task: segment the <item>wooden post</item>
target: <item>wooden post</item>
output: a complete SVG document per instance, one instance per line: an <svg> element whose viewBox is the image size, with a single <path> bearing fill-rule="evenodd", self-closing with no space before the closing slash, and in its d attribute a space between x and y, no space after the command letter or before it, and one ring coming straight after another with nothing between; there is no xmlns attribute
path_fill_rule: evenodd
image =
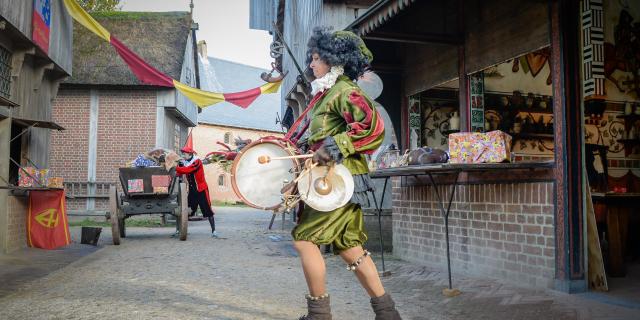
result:
<svg viewBox="0 0 640 320"><path fill-rule="evenodd" d="M581 292L587 289L584 252L585 239L583 233L584 229L583 202L584 197L582 148L584 147L582 118L580 65L579 0L550 0L551 61L551 71L553 83L554 133L555 166L554 170L556 203L556 289L568 292Z"/></svg>
<svg viewBox="0 0 640 320"><path fill-rule="evenodd" d="M470 110L469 100L468 79L466 72L466 66L465 59L466 61L465 44L463 40L462 44L458 45L458 68L459 98L460 131L471 131ZM458 0L458 35L464 35L465 31L464 14L464 0Z"/></svg>

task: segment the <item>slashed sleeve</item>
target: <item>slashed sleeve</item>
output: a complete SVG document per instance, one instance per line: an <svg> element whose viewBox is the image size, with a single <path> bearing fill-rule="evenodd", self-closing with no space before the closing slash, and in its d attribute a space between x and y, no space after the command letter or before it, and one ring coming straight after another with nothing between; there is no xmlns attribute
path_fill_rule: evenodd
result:
<svg viewBox="0 0 640 320"><path fill-rule="evenodd" d="M338 110L341 114L347 125L347 131L337 134L333 136L337 146L340 150L344 157L358 153L371 154L379 147L384 138L384 122L370 100L364 96L358 89L353 89L345 92L341 95L336 106Z"/></svg>
<svg viewBox="0 0 640 320"><path fill-rule="evenodd" d="M178 175L189 174L196 172L202 165L202 161L200 159L196 159L191 165L183 167L176 167L176 172Z"/></svg>

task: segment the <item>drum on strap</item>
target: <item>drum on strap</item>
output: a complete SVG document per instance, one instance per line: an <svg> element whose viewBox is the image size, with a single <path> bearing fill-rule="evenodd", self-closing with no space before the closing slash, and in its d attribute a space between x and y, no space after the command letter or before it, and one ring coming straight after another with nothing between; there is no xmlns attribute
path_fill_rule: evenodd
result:
<svg viewBox="0 0 640 320"><path fill-rule="evenodd" d="M260 139L249 144L240 151L234 160L231 170L231 181L234 192L245 204L258 209L271 210L277 209L283 202L283 197L281 190L286 184L290 183L295 179L301 168L301 160L294 158L272 161L265 161L264 159L284 158L299 155L300 151L292 144L282 139L274 137Z"/></svg>

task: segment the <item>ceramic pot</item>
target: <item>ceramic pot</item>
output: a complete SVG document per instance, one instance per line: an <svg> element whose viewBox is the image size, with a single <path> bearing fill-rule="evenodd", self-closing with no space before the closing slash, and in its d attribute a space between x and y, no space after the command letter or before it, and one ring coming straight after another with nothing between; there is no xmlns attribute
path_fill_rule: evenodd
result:
<svg viewBox="0 0 640 320"><path fill-rule="evenodd" d="M626 115L628 115L632 114L632 108L633 110L631 103L627 102L625 103L624 114Z"/></svg>
<svg viewBox="0 0 640 320"><path fill-rule="evenodd" d="M460 124L460 119L458 115L458 112L454 112L452 116L449 120L449 130L459 130Z"/></svg>

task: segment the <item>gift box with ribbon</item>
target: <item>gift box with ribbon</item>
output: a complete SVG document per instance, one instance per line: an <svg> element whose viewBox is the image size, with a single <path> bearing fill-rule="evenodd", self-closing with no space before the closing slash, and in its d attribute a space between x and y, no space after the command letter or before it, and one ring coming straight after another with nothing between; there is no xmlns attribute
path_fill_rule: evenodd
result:
<svg viewBox="0 0 640 320"><path fill-rule="evenodd" d="M130 179L126 182L128 182L128 192L133 193L144 192L144 186L143 179Z"/></svg>
<svg viewBox="0 0 640 320"><path fill-rule="evenodd" d="M152 175L151 178L152 182L152 186L153 188L160 187L168 187L172 178L168 175Z"/></svg>
<svg viewBox="0 0 640 320"><path fill-rule="evenodd" d="M483 133L474 133L470 132L456 133L449 134L449 145L450 163L490 163L509 162L511 159L511 143L512 137L508 134L499 130Z"/></svg>

